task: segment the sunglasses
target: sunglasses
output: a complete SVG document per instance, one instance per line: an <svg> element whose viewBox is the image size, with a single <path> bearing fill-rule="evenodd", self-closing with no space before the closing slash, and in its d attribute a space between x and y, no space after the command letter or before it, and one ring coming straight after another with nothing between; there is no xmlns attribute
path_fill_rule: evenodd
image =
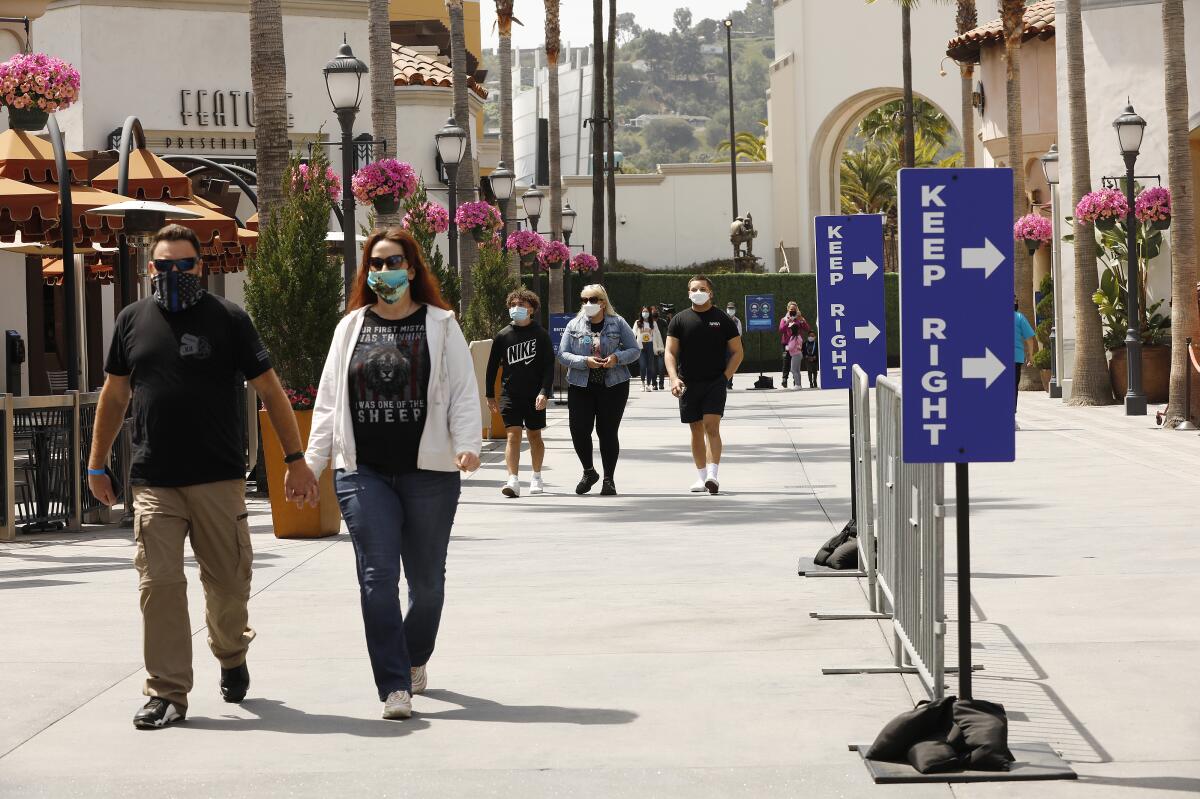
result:
<svg viewBox="0 0 1200 799"><path fill-rule="evenodd" d="M387 258L370 257L366 260L370 268L377 269L392 269L407 262L404 255L399 254L386 257Z"/></svg>
<svg viewBox="0 0 1200 799"><path fill-rule="evenodd" d="M150 262L158 272L168 273L174 270L181 272L187 272L192 270L195 266L197 262L197 258L193 257L178 259L155 259Z"/></svg>
<svg viewBox="0 0 1200 799"><path fill-rule="evenodd" d="M585 303L590 302L600 303L604 301L599 297L594 297L582 296L581 301Z"/></svg>

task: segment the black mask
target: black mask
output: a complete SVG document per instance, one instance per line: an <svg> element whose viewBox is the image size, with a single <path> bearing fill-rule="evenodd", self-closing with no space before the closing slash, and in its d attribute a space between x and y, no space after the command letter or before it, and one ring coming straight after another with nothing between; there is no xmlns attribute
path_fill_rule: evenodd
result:
<svg viewBox="0 0 1200 799"><path fill-rule="evenodd" d="M1014 301L1014 309L1015 311L1019 310L1019 303L1016 301Z"/></svg>
<svg viewBox="0 0 1200 799"><path fill-rule="evenodd" d="M200 275L171 271L157 274L152 277L153 295L157 304L166 311L175 312L185 310L196 304L207 293L200 285Z"/></svg>

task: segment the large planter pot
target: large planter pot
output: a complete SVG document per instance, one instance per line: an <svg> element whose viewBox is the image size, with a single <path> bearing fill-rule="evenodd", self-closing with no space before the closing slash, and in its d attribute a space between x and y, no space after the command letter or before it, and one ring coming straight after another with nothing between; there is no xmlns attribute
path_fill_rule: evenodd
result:
<svg viewBox="0 0 1200 799"><path fill-rule="evenodd" d="M1039 239L1023 239L1024 243L1030 255L1033 255L1042 246L1043 242Z"/></svg>
<svg viewBox="0 0 1200 799"><path fill-rule="evenodd" d="M536 271L536 268L538 260L538 252L531 252L533 253L521 254L520 257L520 264L523 269L532 271Z"/></svg>
<svg viewBox="0 0 1200 799"><path fill-rule="evenodd" d="M305 506L301 508L284 499L284 481L286 467L283 461L284 454L277 434L265 410L258 413L263 442L263 456L267 472L274 531L276 538L317 538L335 535L339 532L341 517L334 488L332 468L324 470L320 479L320 499L317 507ZM306 411L294 411L299 428L303 447L307 446L311 426L312 410Z"/></svg>
<svg viewBox="0 0 1200 799"><path fill-rule="evenodd" d="M1169 345L1144 345L1142 349L1142 387L1148 403L1161 403L1167 401L1169 394L1171 356ZM1128 391L1127 350L1123 347L1111 352L1110 366L1110 377L1115 397L1120 401Z"/></svg>
<svg viewBox="0 0 1200 799"><path fill-rule="evenodd" d="M1044 390L1049 391L1051 382L1052 374L1050 369L1041 369L1039 370Z"/></svg>
<svg viewBox="0 0 1200 799"><path fill-rule="evenodd" d="M8 105L9 123L9 129L34 132L43 130L47 125L49 116L48 112L35 108L24 108L18 109Z"/></svg>
<svg viewBox="0 0 1200 799"><path fill-rule="evenodd" d="M400 204L399 198L394 195L387 195L383 196L378 196L372 199L372 203L377 213L383 215L388 215L396 213L399 210Z"/></svg>

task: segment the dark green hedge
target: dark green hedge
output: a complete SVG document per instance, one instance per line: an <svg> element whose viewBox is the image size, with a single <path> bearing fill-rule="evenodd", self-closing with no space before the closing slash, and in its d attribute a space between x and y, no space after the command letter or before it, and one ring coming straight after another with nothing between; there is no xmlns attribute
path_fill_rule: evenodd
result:
<svg viewBox="0 0 1200 799"><path fill-rule="evenodd" d="M744 315L744 296L754 294L774 294L777 315L782 315L789 300L796 300L805 316L815 325L817 314L815 274L720 274L711 276L715 285L716 303L722 307L729 298L735 299L740 315ZM687 278L691 275L682 272L673 274L611 273L603 281L611 301L621 314L631 322L637 317L641 307L662 302L671 303L678 309L687 307ZM743 338L747 357L742 367L741 372L776 371L780 368L778 335L774 333L750 333ZM885 295L889 364L895 366L899 361L898 274L886 274L885 279ZM545 275L522 275L522 282L545 299ZM572 274L572 297L577 297L581 288L590 279Z"/></svg>

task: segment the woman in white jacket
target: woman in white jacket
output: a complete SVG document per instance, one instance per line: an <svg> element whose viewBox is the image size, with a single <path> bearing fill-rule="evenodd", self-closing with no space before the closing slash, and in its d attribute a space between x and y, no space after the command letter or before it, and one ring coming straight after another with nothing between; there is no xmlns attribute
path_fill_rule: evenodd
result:
<svg viewBox="0 0 1200 799"><path fill-rule="evenodd" d="M641 350L639 359L640 377L644 392L651 390L659 390L657 367L658 356L665 351L664 343L657 325L651 318L652 312L650 306L641 308L640 318L635 321L632 328Z"/></svg>
<svg viewBox="0 0 1200 799"><path fill-rule="evenodd" d="M405 230L376 231L365 243L363 260L353 286L347 313L336 329L320 381L305 460L316 474L332 464L340 507L353 539L369 657L385 719L409 718L412 693L422 693L427 685L426 664L433 651L443 607L447 548L460 494L460 474L478 469L481 440L478 388L467 344L415 239ZM399 590L402 563L408 586L408 615L402 618Z"/></svg>

